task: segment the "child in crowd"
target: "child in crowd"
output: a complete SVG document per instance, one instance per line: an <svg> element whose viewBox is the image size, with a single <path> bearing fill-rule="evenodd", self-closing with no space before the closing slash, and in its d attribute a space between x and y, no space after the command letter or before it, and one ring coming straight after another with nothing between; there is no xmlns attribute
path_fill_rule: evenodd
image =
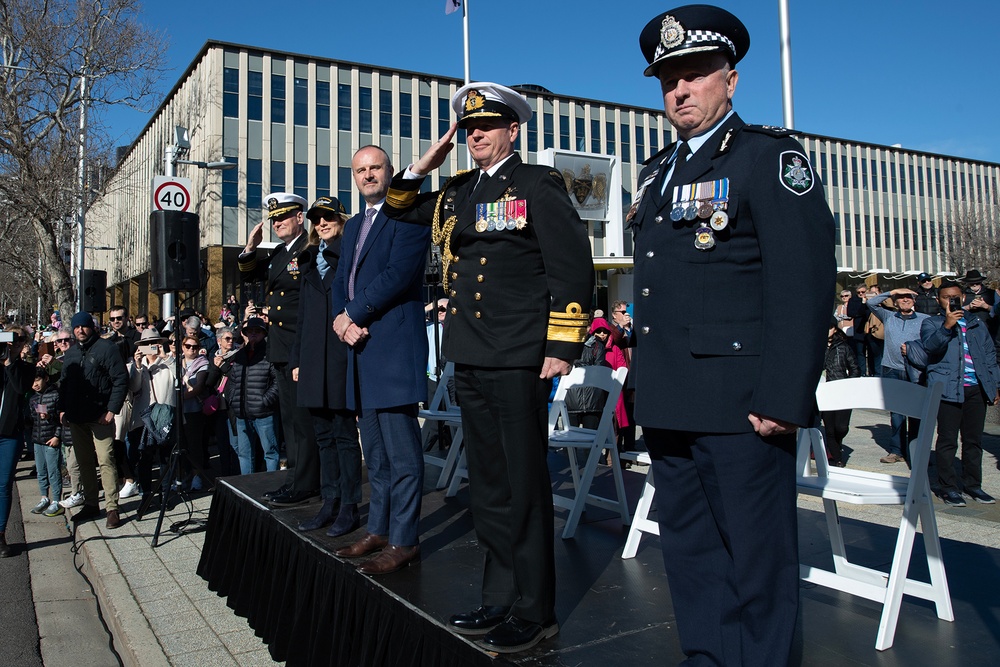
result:
<svg viewBox="0 0 1000 667"><path fill-rule="evenodd" d="M63 514L65 510L59 503L62 492L62 465L61 436L63 429L59 422L59 416L56 407L58 392L54 386L50 386L48 373L43 367L36 370L33 386L34 393L29 400L29 406L32 422L32 440L34 444L34 454L41 499L31 512L51 517Z"/></svg>

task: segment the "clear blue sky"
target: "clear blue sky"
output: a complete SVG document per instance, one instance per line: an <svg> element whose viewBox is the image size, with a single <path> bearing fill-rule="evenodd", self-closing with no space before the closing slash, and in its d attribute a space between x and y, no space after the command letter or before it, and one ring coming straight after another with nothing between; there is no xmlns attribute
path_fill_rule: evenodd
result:
<svg viewBox="0 0 1000 667"><path fill-rule="evenodd" d="M796 128L808 132L1000 163L1000 133L997 129L1000 90L995 81L995 42L990 27L1000 23L1000 4L992 0L953 0L946 4L924 0L842 0L836 1L790 0ZM260 47L462 78L462 13L444 14L444 0L318 1L284 0L225 2L145 0L145 24L168 37L163 92L169 90L206 40L215 39ZM661 109L658 84L642 75L645 62L638 47L638 33L650 19L676 4L646 0L470 0L472 78L510 84L535 83L561 94ZM740 17L751 34L751 51L738 68L741 74L734 107L747 122L782 125L777 0L723 0L717 3ZM149 119L149 114L117 112L107 117L116 144L129 144Z"/></svg>

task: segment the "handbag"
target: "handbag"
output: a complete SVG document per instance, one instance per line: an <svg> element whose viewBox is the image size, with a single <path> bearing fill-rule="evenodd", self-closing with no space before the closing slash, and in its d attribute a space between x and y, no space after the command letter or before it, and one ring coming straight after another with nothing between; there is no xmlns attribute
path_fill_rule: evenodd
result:
<svg viewBox="0 0 1000 667"><path fill-rule="evenodd" d="M207 416L210 416L214 414L221 408L222 400L221 394L225 387L228 378L224 377L218 388L213 390L211 394L202 399L202 413Z"/></svg>

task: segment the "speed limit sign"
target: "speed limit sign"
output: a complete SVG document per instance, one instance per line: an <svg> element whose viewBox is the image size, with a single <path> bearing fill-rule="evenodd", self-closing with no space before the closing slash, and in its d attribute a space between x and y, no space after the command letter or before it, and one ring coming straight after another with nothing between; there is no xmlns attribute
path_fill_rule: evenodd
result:
<svg viewBox="0 0 1000 667"><path fill-rule="evenodd" d="M191 210L191 180L187 178L160 176L155 176L153 182L152 201L154 210L166 210L187 212Z"/></svg>

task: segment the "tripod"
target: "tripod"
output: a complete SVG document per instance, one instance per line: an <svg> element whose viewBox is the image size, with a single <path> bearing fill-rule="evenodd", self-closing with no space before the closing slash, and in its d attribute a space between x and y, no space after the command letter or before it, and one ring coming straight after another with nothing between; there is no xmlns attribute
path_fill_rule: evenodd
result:
<svg viewBox="0 0 1000 667"><path fill-rule="evenodd" d="M160 497L160 507L151 545L153 549L157 547L161 530L171 491L179 477L181 459L186 460L193 470L204 479L212 478L188 456L186 436L184 429L183 396L182 386L183 378L183 369L181 348L179 344L174 355L175 370L174 385L173 428L173 442L165 472L161 461L161 476L158 489L146 496L137 511L137 520L142 518L155 498ZM173 300L175 305L174 320L174 331L175 339L178 343L182 342L180 315L180 302L178 292L173 291ZM178 526L184 525L190 522L181 522Z"/></svg>

